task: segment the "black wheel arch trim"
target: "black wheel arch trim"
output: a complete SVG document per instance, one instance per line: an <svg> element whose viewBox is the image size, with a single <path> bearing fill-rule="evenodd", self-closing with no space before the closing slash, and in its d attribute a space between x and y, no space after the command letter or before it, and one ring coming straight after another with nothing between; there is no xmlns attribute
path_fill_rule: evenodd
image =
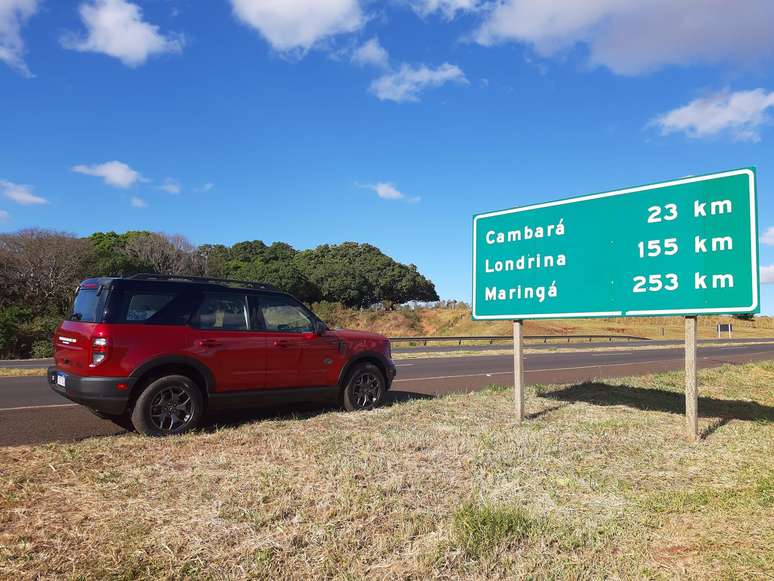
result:
<svg viewBox="0 0 774 581"><path fill-rule="evenodd" d="M129 376L133 378L138 379L159 368L172 365L187 366L196 370L204 379L205 384L204 387L206 394L210 393L215 384L214 376L208 367L199 361L193 358L179 355L170 355L157 357L145 362L134 370Z"/></svg>
<svg viewBox="0 0 774 581"><path fill-rule="evenodd" d="M392 381L392 375L389 370L395 366L381 353L370 351L361 351L351 357L347 363L342 369L339 375L338 385L343 388L350 372L355 365L368 361L376 361L382 372L386 383L386 389L390 388Z"/></svg>

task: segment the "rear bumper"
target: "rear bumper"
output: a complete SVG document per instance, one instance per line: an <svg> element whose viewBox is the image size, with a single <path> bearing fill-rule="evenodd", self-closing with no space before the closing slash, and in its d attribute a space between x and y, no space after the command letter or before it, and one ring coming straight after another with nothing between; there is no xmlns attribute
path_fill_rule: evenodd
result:
<svg viewBox="0 0 774 581"><path fill-rule="evenodd" d="M391 359L388 359L386 368L387 372L387 378L386 376L387 385L387 389L390 388L395 377L396 377L397 371L396 367L394 363Z"/></svg>
<svg viewBox="0 0 774 581"><path fill-rule="evenodd" d="M49 367L47 373L48 383L52 390L72 401L104 413L112 415L120 415L126 410L131 390L136 379L125 377L84 377L61 371L54 367ZM58 385L57 380L59 374L65 375L65 386ZM119 388L117 384L125 384L126 388Z"/></svg>

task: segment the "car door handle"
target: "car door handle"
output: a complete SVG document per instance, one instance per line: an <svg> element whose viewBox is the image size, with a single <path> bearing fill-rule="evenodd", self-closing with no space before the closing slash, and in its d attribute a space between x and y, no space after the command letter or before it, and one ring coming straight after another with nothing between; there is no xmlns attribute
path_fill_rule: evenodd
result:
<svg viewBox="0 0 774 581"><path fill-rule="evenodd" d="M286 348L291 346L293 344L287 340L284 339L274 340L273 344L275 347Z"/></svg>
<svg viewBox="0 0 774 581"><path fill-rule="evenodd" d="M197 340L196 343L198 346L207 347L211 347L220 346L221 344L222 343L214 339L200 339L202 340Z"/></svg>

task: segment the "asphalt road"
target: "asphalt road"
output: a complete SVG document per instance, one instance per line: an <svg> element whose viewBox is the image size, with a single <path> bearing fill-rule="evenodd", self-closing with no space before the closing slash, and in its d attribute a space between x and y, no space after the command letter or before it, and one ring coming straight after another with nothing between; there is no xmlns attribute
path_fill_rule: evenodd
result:
<svg viewBox="0 0 774 581"><path fill-rule="evenodd" d="M613 347L628 347L645 346L649 347L662 346L679 346L683 345L683 340L667 340L597 341L586 341L574 339L568 342L563 340L552 340L546 343L535 341L527 341L526 346L530 349L540 350L583 349L593 349ZM484 345L456 344L431 343L427 345L408 346L405 342L394 344L393 353L427 352L429 353L440 352L502 350L512 348L512 343L506 340L500 340L493 343ZM52 359L0 360L0 368L39 368L44 369L54 364ZM722 339L701 339L697 342L702 345L746 343L774 343L774 338L724 338Z"/></svg>
<svg viewBox="0 0 774 581"><path fill-rule="evenodd" d="M615 347L630 347L683 346L683 340L643 340L621 341L588 341L574 340L570 342L553 340L546 343L529 341L525 343L527 348L538 350L585 349L593 349ZM489 344L483 345L455 344L443 344L431 343L427 345L408 346L404 343L392 348L393 353L430 352L475 351L500 350L512 348L512 341L502 340ZM702 339L697 342L702 345L744 343L774 343L774 338L744 338L730 339Z"/></svg>
<svg viewBox="0 0 774 581"><path fill-rule="evenodd" d="M18 445L58 441L73 441L94 436L108 436L123 431L109 422L98 418L82 407L73 404L50 390L44 377L0 377L0 445ZM678 369L683 366L683 352L680 348L666 347L658 349L598 352L555 352L526 355L526 382L531 383L566 383L598 378L640 374ZM479 355L466 357L439 357L398 362L398 375L388 401L401 400L477 390L491 384L512 385L512 357ZM726 347L706 346L699 349L699 366L704 367L768 359L774 359L774 343ZM231 425L296 412L313 414L329 407L319 404L300 404L268 406L251 411L208 418L208 425Z"/></svg>
<svg viewBox="0 0 774 581"><path fill-rule="evenodd" d="M0 368L22 368L27 369L31 368L35 369L40 368L46 368L53 364L53 359L27 359L25 360L0 360Z"/></svg>

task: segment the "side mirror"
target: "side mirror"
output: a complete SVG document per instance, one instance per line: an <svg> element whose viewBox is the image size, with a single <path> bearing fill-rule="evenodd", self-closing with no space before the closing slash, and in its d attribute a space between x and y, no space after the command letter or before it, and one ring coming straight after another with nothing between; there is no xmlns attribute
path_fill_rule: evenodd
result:
<svg viewBox="0 0 774 581"><path fill-rule="evenodd" d="M326 331L328 330L327 325L322 321L319 320L315 321L315 329L314 331L316 335L321 335Z"/></svg>

